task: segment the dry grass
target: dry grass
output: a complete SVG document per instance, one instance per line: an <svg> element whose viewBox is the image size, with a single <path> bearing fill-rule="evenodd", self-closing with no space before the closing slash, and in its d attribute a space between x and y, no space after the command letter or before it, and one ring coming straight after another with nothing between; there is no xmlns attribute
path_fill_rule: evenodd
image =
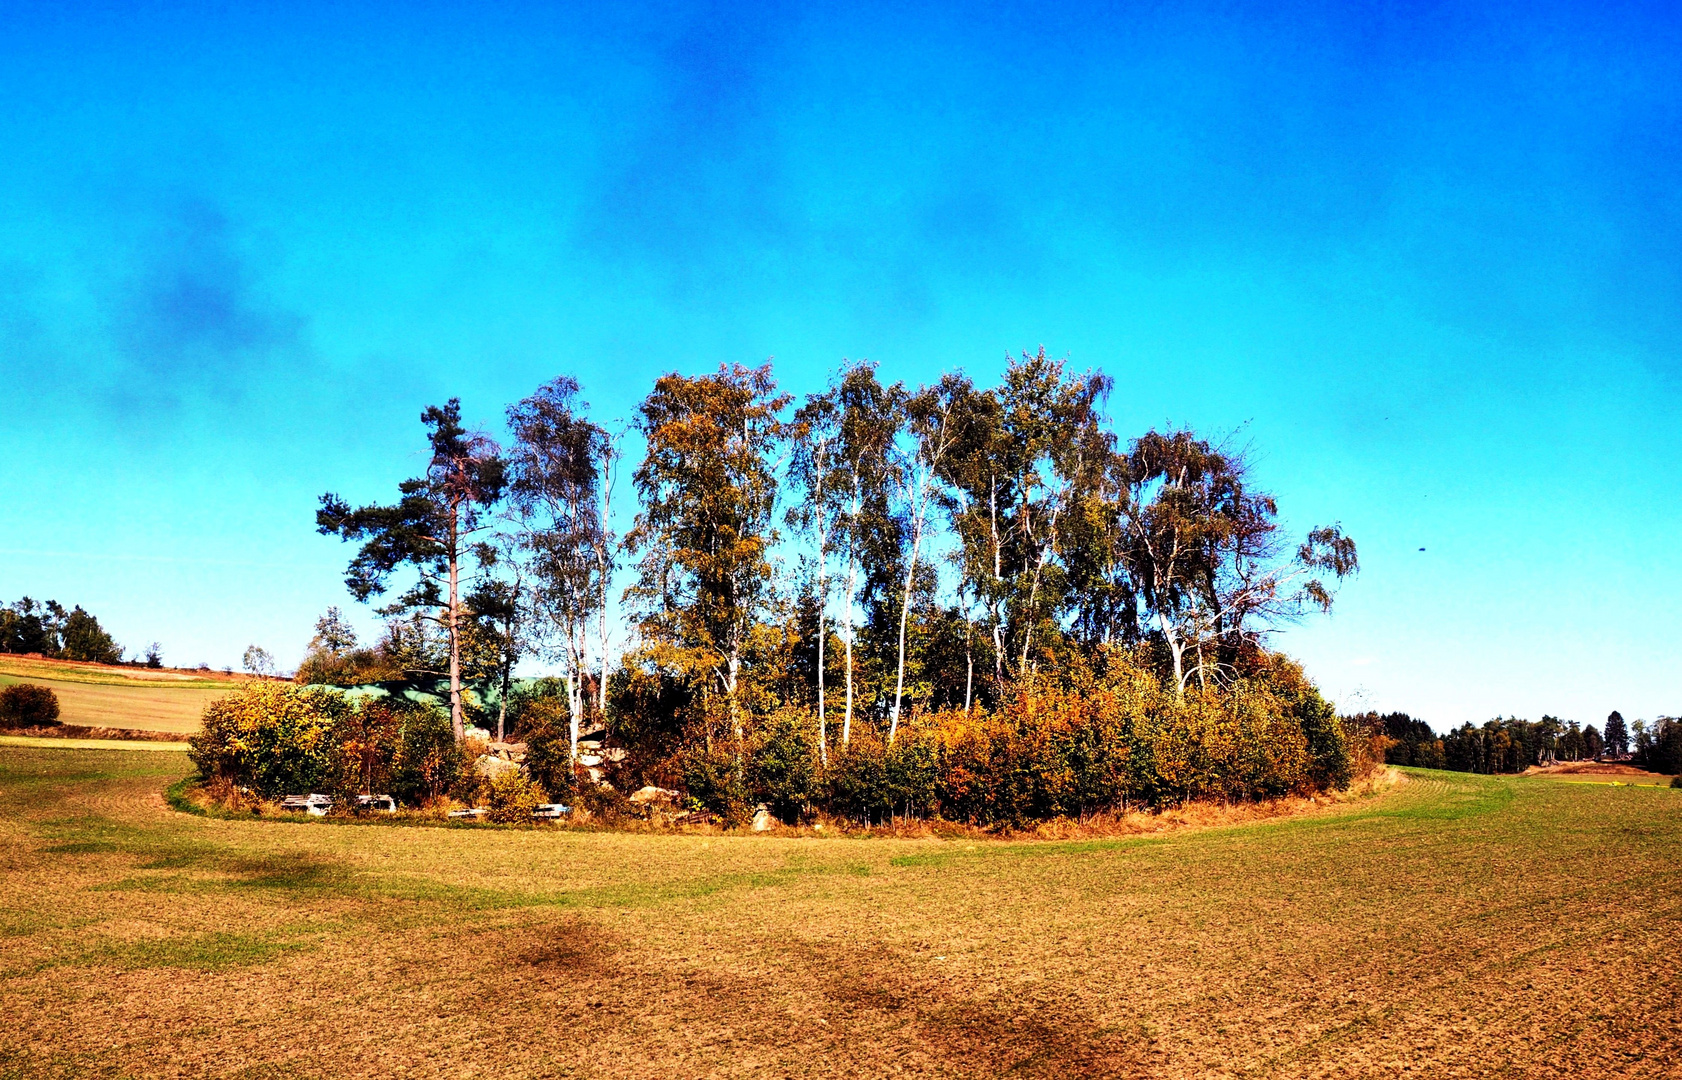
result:
<svg viewBox="0 0 1682 1080"><path fill-rule="evenodd" d="M73 663L0 655L0 686L26 682L50 687L59 698L62 723L93 728L128 729L184 734L198 731L204 707L237 686L237 677Z"/></svg>
<svg viewBox="0 0 1682 1080"><path fill-rule="evenodd" d="M159 792L188 768L179 754L0 750L0 1076L81 1076L1061 1076L1651 1076L1677 1073L1682 944L1682 792L1424 772L1385 792L1264 823L1085 841L699 836L397 827L207 819L171 812Z"/></svg>

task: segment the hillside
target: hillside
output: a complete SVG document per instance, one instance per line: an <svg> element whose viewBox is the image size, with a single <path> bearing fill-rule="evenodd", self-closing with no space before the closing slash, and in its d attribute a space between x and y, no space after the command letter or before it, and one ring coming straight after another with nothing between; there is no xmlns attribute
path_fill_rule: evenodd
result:
<svg viewBox="0 0 1682 1080"><path fill-rule="evenodd" d="M59 696L62 723L95 728L120 728L175 733L196 732L204 706L228 692L246 677L221 673L167 669L160 670L49 660L29 656L0 655L0 686L26 682L47 686Z"/></svg>

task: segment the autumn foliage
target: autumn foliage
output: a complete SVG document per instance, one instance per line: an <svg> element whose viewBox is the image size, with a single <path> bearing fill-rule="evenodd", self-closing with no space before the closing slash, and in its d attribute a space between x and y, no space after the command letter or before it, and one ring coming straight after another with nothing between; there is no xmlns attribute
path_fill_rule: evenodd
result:
<svg viewBox="0 0 1682 1080"><path fill-rule="evenodd" d="M870 824L902 817L935 818L978 825L1014 824L1184 803L1191 800L1249 801L1325 791L1347 785L1353 766L1350 744L1334 711L1289 660L1265 654L1251 673L1224 686L1190 687L1183 695L1133 651L1113 649L1056 675L1034 674L1016 681L997 709L914 711L891 742L868 726L844 746L831 747L826 767L817 751L817 719L810 711L785 708L764 720L738 777L727 752L694 748L680 758L683 778L693 796L728 819L741 817L747 804L763 802L786 822L815 811Z"/></svg>

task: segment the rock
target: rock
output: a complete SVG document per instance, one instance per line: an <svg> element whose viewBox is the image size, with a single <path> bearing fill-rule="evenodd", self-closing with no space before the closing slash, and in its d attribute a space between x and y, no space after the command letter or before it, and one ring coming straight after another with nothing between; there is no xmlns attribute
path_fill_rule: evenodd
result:
<svg viewBox="0 0 1682 1080"><path fill-rule="evenodd" d="M675 802L678 797L679 792L650 785L642 788L629 796L629 801L634 804L645 804L655 802Z"/></svg>
<svg viewBox="0 0 1682 1080"><path fill-rule="evenodd" d="M519 771L520 766L514 762L505 758L488 755L477 758L473 766L475 774L492 779L511 771Z"/></svg>
<svg viewBox="0 0 1682 1080"><path fill-rule="evenodd" d="M752 831L759 832L768 831L776 826L777 820L773 817L765 804L760 804L756 809L751 822Z"/></svg>
<svg viewBox="0 0 1682 1080"><path fill-rule="evenodd" d="M471 725L467 725L464 729L464 740L477 740L488 744L491 739L491 733L487 730L483 728Z"/></svg>

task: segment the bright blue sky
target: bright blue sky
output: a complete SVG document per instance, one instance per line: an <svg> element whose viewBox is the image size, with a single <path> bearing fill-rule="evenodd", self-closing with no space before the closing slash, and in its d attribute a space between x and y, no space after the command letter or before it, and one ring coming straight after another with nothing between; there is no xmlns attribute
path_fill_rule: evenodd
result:
<svg viewBox="0 0 1682 1080"><path fill-rule="evenodd" d="M12 0L0 16L0 502L0 591L87 605L130 647L160 639L170 663L234 664L252 641L295 663L317 613L338 602L347 550L312 531L316 495L382 500L419 467L420 409L455 394L481 424L555 373L576 373L604 418L626 415L657 373L774 357L785 388L812 390L843 357L868 357L911 382L957 367L991 380L1007 352L1039 346L1116 377L1111 415L1124 435L1164 422L1243 434L1295 528L1338 519L1360 542L1363 567L1332 617L1281 637L1343 706L1407 709L1441 727L1500 713L1599 720L1682 711L1678 643L1682 326L1682 22L1667 5L988 5L829 5L835 15L768 6L374 7L351 5L31 5Z"/></svg>

